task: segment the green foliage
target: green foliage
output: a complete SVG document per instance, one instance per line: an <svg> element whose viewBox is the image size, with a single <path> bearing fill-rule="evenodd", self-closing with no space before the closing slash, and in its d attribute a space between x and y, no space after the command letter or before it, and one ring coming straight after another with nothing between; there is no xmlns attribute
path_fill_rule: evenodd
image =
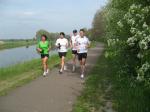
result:
<svg viewBox="0 0 150 112"><path fill-rule="evenodd" d="M112 89L111 92L113 99L114 109L118 112L149 112L150 110L150 106L149 108L150 102L149 103L150 94L149 87L145 87L144 83L138 82L140 81L135 80L135 77L133 76L128 75L126 70L128 66L120 67L123 69L118 71L119 66L114 66L119 62L115 61L111 61L113 60L110 58L109 59L107 58L106 60L108 68L110 72L108 78L112 85ZM114 60L118 60L118 57L113 57ZM121 60L121 57L120 58Z"/></svg>
<svg viewBox="0 0 150 112"><path fill-rule="evenodd" d="M105 36L107 40L107 49L105 53L105 56L109 61L113 67L112 69L114 69L114 73L112 73L113 77L113 84L115 85L113 93L115 97L116 105L116 110L119 112L148 112L150 111L149 104L150 106L148 99L150 98L149 94L150 88L150 36L150 0L109 0L109 1L106 7L101 11L103 20L104 20L105 30ZM101 30L99 26L98 30ZM101 21L100 19L99 22Z"/></svg>
<svg viewBox="0 0 150 112"><path fill-rule="evenodd" d="M126 73L136 77L139 81L145 81L146 84L149 84L150 77L149 73L150 69L149 60L148 54L149 56L149 52L150 36L149 38L150 32L149 24L150 12L149 1L147 0L139 1L141 0L127 0L123 1L119 0L111 0L105 9L105 13L104 17L106 21L106 35L108 43L108 50L105 55L112 58L112 60L117 61L116 63L120 65L122 65L118 67L118 71L120 71L124 70ZM118 60L113 60L115 59L116 56ZM113 45L111 44L114 43Z"/></svg>
<svg viewBox="0 0 150 112"><path fill-rule="evenodd" d="M149 103L150 93L149 88L145 87L144 83L139 83L135 78L128 75L124 71L125 69L121 71L118 72L118 66L114 65L118 63L116 61L112 61L112 59L111 58L107 58L106 59L104 55L102 55L97 62L97 63L93 69L90 73L85 83L85 87L84 90L81 95L78 99L74 107L74 108L73 112L98 112L100 111L105 112L110 111L109 108L105 108L107 101L112 103L113 107L116 112L149 112L150 110L150 101ZM114 57L114 60L117 60L118 57ZM108 88L110 88L109 90L108 92Z"/></svg>
<svg viewBox="0 0 150 112"><path fill-rule="evenodd" d="M54 41L56 41L57 37L58 39L59 33L51 33L45 30L42 29L36 32L36 40L39 41L41 40L41 36L44 35L46 35L50 44L52 48L55 47L54 43L55 45Z"/></svg>
<svg viewBox="0 0 150 112"><path fill-rule="evenodd" d="M93 40L100 41L104 41L103 34L104 36L104 19L103 18L104 14L103 10L98 10L94 17L92 25L93 26L91 30L90 28L91 39Z"/></svg>
<svg viewBox="0 0 150 112"><path fill-rule="evenodd" d="M46 35L47 36L49 40L56 40L59 35L59 33L51 33L45 30L42 29L36 32L36 36L37 40L40 40L42 35Z"/></svg>

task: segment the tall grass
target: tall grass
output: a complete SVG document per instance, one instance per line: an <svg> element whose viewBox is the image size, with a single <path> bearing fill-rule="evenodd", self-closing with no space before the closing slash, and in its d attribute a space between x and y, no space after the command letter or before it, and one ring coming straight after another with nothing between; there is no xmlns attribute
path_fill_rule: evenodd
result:
<svg viewBox="0 0 150 112"><path fill-rule="evenodd" d="M114 73L113 76L115 77L111 77L111 78L113 82L114 87L113 88L113 94L115 101L115 106L114 104L115 109L119 112L150 112L150 88L146 88L143 84L137 82L129 76L126 73L126 76L122 77L120 77Z"/></svg>

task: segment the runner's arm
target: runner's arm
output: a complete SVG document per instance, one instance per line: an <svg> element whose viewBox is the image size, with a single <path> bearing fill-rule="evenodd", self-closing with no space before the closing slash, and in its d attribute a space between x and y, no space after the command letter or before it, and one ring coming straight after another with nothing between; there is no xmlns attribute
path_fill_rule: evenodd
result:
<svg viewBox="0 0 150 112"><path fill-rule="evenodd" d="M36 50L39 52L43 51L42 50L40 47L40 44L38 42Z"/></svg>
<svg viewBox="0 0 150 112"><path fill-rule="evenodd" d="M58 40L57 38L55 45L58 49L59 46L58 44Z"/></svg>
<svg viewBox="0 0 150 112"><path fill-rule="evenodd" d="M70 47L73 48L72 38L71 36L70 43Z"/></svg>
<svg viewBox="0 0 150 112"><path fill-rule="evenodd" d="M86 45L87 50L89 47L90 49L91 43L87 37L87 47Z"/></svg>
<svg viewBox="0 0 150 112"><path fill-rule="evenodd" d="M68 39L66 39L66 48L68 48L69 44Z"/></svg>

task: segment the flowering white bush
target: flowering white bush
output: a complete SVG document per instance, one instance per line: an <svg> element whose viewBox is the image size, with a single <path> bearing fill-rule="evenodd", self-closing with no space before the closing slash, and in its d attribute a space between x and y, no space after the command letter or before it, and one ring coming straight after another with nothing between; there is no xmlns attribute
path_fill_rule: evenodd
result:
<svg viewBox="0 0 150 112"><path fill-rule="evenodd" d="M110 47L116 45L117 42L119 42L119 39L108 39L107 42L108 47Z"/></svg>
<svg viewBox="0 0 150 112"><path fill-rule="evenodd" d="M111 49L116 47L116 45L119 41L119 39L108 39L107 42L108 47L111 48ZM109 52L106 51L105 53L105 57L108 58L112 58L116 56L117 55L117 51L114 52L114 51L109 50Z"/></svg>
<svg viewBox="0 0 150 112"><path fill-rule="evenodd" d="M127 42L129 46L134 46L136 41L137 41L137 38L133 37L129 37L131 38L128 38Z"/></svg>
<svg viewBox="0 0 150 112"><path fill-rule="evenodd" d="M120 28L123 28L123 25L121 21L120 21L117 23Z"/></svg>
<svg viewBox="0 0 150 112"><path fill-rule="evenodd" d="M135 69L139 69L137 71L137 79L140 80L144 80L146 74L145 73L150 69L150 65L149 64L146 60L146 58L145 53L146 55L149 49L150 39L150 28L146 21L146 17L150 14L150 6L144 7L142 5L138 5L135 4L131 5L129 11L125 14L123 19L118 22L117 24L120 29L124 29L124 26L127 25L131 28L129 29L131 37L128 37L127 41L126 39L127 47L128 45L131 49L135 48L134 49L138 50L137 56L141 61L141 67L135 66Z"/></svg>
<svg viewBox="0 0 150 112"><path fill-rule="evenodd" d="M137 72L138 74L137 78L138 80L143 81L144 79L145 72L147 72L150 68L150 64L148 62L144 63L141 67L142 68L139 68Z"/></svg>
<svg viewBox="0 0 150 112"><path fill-rule="evenodd" d="M137 58L142 59L144 56L142 53L138 53Z"/></svg>

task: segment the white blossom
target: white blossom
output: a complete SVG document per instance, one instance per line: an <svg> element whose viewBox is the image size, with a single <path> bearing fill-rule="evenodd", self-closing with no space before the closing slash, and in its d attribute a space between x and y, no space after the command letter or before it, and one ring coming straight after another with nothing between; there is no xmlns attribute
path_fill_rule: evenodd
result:
<svg viewBox="0 0 150 112"><path fill-rule="evenodd" d="M145 50L149 49L148 48L148 44L145 40L141 40L139 43L139 45L140 49Z"/></svg>
<svg viewBox="0 0 150 112"><path fill-rule="evenodd" d="M130 31L132 34L136 34L137 30L136 28L132 27L130 30Z"/></svg>
<svg viewBox="0 0 150 112"><path fill-rule="evenodd" d="M132 18L133 19L129 19L127 20L128 24L133 25L135 24L135 20Z"/></svg>
<svg viewBox="0 0 150 112"><path fill-rule="evenodd" d="M148 29L148 26L145 21L142 27L145 29Z"/></svg>
<svg viewBox="0 0 150 112"><path fill-rule="evenodd" d="M145 56L143 54L139 53L138 53L137 57L140 59L141 59Z"/></svg>
<svg viewBox="0 0 150 112"><path fill-rule="evenodd" d="M147 61L146 63L144 63L140 69L144 71L145 72L146 72L150 69L150 65Z"/></svg>
<svg viewBox="0 0 150 112"><path fill-rule="evenodd" d="M123 25L121 21L120 21L118 22L117 23L120 28L123 28Z"/></svg>
<svg viewBox="0 0 150 112"><path fill-rule="evenodd" d="M138 72L137 80L142 81L144 80L145 72L147 72L150 68L150 64L147 62L145 63L141 66L142 67L138 69L137 74Z"/></svg>
<svg viewBox="0 0 150 112"><path fill-rule="evenodd" d="M116 45L116 43L120 40L118 39L108 39L107 41L107 45L110 46L108 47Z"/></svg>
<svg viewBox="0 0 150 112"><path fill-rule="evenodd" d="M137 41L137 39L133 37L129 37L131 38L128 38L127 43L129 46L134 46L136 41Z"/></svg>
<svg viewBox="0 0 150 112"><path fill-rule="evenodd" d="M149 35L144 38L147 42L150 42L150 35Z"/></svg>

